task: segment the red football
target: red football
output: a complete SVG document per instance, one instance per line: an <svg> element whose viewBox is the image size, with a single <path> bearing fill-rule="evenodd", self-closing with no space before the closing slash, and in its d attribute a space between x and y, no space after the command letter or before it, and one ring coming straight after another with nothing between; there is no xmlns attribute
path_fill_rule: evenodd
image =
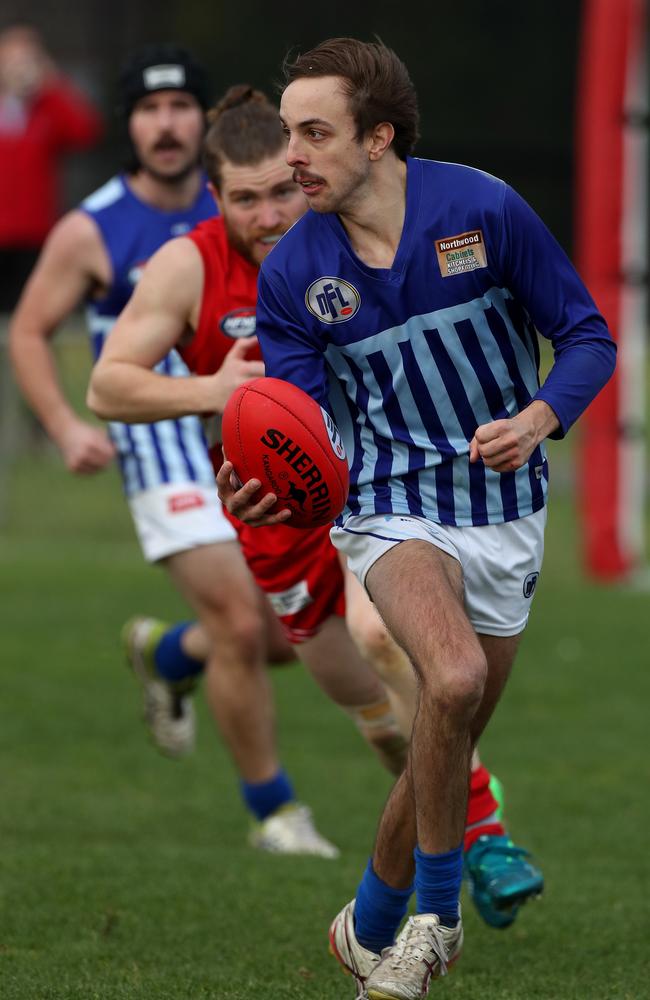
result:
<svg viewBox="0 0 650 1000"><path fill-rule="evenodd" d="M262 482L261 495L272 491L279 499L273 510L292 509L292 516L286 524L299 528L309 528L328 524L340 513L346 502L349 486L349 471L341 436L332 419L320 405L299 388L283 380L262 376L245 384L232 394L224 411L222 425L224 451L242 484L254 477Z"/></svg>

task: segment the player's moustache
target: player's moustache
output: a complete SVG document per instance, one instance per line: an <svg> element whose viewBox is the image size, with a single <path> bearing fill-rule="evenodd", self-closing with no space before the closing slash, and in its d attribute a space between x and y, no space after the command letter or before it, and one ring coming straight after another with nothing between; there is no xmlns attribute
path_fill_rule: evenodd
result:
<svg viewBox="0 0 650 1000"><path fill-rule="evenodd" d="M317 175L302 171L296 168L293 172L292 177L293 181L298 184L311 181L319 183L323 182L323 178Z"/></svg>
<svg viewBox="0 0 650 1000"><path fill-rule="evenodd" d="M183 149L182 143L171 133L163 133L154 144L153 149L157 150Z"/></svg>

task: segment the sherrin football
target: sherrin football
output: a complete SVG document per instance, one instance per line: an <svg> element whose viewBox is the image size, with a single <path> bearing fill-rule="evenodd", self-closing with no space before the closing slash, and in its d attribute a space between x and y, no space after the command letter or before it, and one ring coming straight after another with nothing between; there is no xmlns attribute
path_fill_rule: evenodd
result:
<svg viewBox="0 0 650 1000"><path fill-rule="evenodd" d="M233 464L236 475L242 483L256 477L262 484L260 495L270 492L277 494L278 500L272 511L290 508L293 514L286 524L299 528L310 528L328 524L340 513L346 502L349 486L349 471L341 435L328 413L314 400L296 386L277 378L261 377L239 387L229 399L223 414L222 437L226 457Z"/></svg>

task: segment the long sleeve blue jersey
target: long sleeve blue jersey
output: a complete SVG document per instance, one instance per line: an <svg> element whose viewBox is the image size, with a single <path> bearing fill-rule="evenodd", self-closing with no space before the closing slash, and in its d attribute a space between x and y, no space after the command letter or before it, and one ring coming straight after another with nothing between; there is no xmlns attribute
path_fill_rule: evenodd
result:
<svg viewBox="0 0 650 1000"><path fill-rule="evenodd" d="M515 415L533 399L544 399L555 411L563 435L613 373L616 348L603 319L568 258L531 208L504 181L466 166L411 158L407 160L406 214L400 243L391 269L370 268L355 255L338 215L308 212L280 241L262 266L256 326L268 374L297 384L330 411L342 434L350 464L351 486L346 513L409 513L460 526L503 522L530 514L544 506L549 478L544 444L536 448L525 467L502 475L469 460L469 445L478 425ZM540 388L538 333L551 340L555 364Z"/></svg>

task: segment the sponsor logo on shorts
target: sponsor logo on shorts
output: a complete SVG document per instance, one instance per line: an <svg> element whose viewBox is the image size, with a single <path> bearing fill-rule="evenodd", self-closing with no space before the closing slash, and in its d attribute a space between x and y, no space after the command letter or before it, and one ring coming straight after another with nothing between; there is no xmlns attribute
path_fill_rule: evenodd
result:
<svg viewBox="0 0 650 1000"><path fill-rule="evenodd" d="M310 312L319 320L328 324L333 324L348 321L358 312L361 302L361 298L357 289L350 283L340 278L324 276L311 283L305 294L305 303Z"/></svg>
<svg viewBox="0 0 650 1000"><path fill-rule="evenodd" d="M172 495L168 497L168 509L171 514L181 513L190 510L206 506L206 501L204 495L197 491L191 491Z"/></svg>
<svg viewBox="0 0 650 1000"><path fill-rule="evenodd" d="M220 319L219 324L222 331L229 337L235 339L239 339L253 336L256 331L256 313L255 308L249 307L244 307L233 310L226 314Z"/></svg>
<svg viewBox="0 0 650 1000"><path fill-rule="evenodd" d="M450 277L470 272L487 266L486 250L481 229L435 240L435 244L440 271L443 278Z"/></svg>
<svg viewBox="0 0 650 1000"><path fill-rule="evenodd" d="M321 411L330 442L335 455L341 460L345 460L346 454L341 435L336 425L327 411L321 406Z"/></svg>
<svg viewBox="0 0 650 1000"><path fill-rule="evenodd" d="M306 579L284 591L275 593L266 591L267 596L276 614L281 618L286 616L295 614L302 610L313 602L313 598L309 592Z"/></svg>
<svg viewBox="0 0 650 1000"><path fill-rule="evenodd" d="M535 571L527 575L523 583L523 594L525 598L529 599L533 596L539 576L539 572Z"/></svg>

